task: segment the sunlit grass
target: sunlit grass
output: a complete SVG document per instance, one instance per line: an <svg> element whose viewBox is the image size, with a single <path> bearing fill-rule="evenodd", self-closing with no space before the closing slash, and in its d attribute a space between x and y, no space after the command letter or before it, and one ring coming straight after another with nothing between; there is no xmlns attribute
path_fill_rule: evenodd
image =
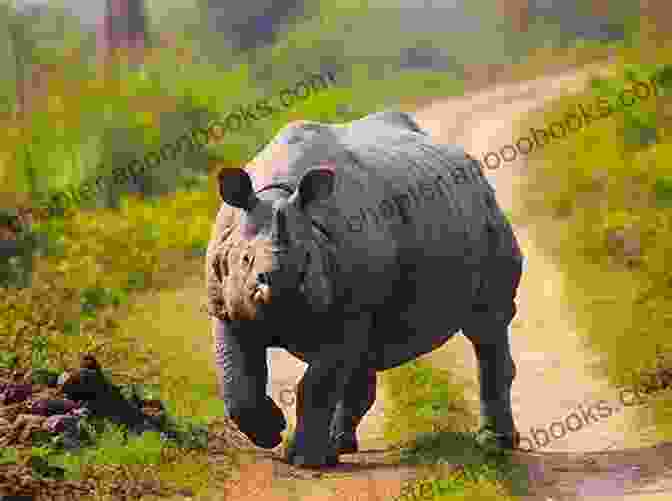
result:
<svg viewBox="0 0 672 501"><path fill-rule="evenodd" d="M429 473L403 488L402 497L422 494L422 499L434 500L451 499L513 499L509 493L525 494L527 485L527 477L525 471L513 465L508 459L506 453L495 453L482 449L475 440L474 431L467 431L477 425L478 417L464 397L466 386L448 371L442 371L430 366L425 362L415 361L385 372L383 378L387 400L386 406L385 437L392 442L402 445L401 461L406 464L429 467Z"/></svg>
<svg viewBox="0 0 672 501"><path fill-rule="evenodd" d="M220 471L214 472L209 464L205 449L186 449L169 442L163 442L157 432L146 432L139 436L126 435L123 428L107 423L98 434L94 434L96 445L84 448L76 452L53 452L47 455L49 464L63 468L66 479L79 480L86 478L95 478L100 482L98 494L104 494L112 489L113 482L119 480L119 476L127 472L133 472L132 482L137 483L150 479L157 480L168 489L181 489L188 488L196 492L206 490L218 481L222 482L226 480L227 474ZM228 465L232 466L234 459L229 457Z"/></svg>
<svg viewBox="0 0 672 501"><path fill-rule="evenodd" d="M413 438L419 434L441 429L453 431L465 431L477 423L477 419L464 396L466 388L464 382L460 381L448 370L441 370L431 367L426 362L414 361L384 372L382 380L385 388L385 394L392 404L386 408L385 437L392 442L403 442Z"/></svg>

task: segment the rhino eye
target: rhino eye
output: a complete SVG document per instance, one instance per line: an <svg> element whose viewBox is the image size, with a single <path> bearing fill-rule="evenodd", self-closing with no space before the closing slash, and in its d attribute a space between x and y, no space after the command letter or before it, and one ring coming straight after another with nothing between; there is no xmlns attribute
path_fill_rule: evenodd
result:
<svg viewBox="0 0 672 501"><path fill-rule="evenodd" d="M245 253L243 256L242 260L245 265L251 265L253 259L250 258L249 254Z"/></svg>

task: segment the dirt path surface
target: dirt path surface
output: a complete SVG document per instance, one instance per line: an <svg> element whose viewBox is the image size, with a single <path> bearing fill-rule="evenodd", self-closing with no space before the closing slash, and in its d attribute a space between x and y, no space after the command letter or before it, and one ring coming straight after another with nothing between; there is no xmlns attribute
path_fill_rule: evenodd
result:
<svg viewBox="0 0 672 501"><path fill-rule="evenodd" d="M529 453L516 453L516 458L537 472L529 500L594 499L672 499L672 444L652 448L632 426L632 410L620 404L617 392L607 388L606 381L590 371L590 364L596 360L581 344L580 335L568 311L560 273L536 247L527 228L516 225L515 230L528 261L519 294L519 312L511 327L512 346L518 371L513 387L514 415L522 436L531 440L523 447L536 449ZM341 456L344 464L318 472L294 469L279 461L280 451L260 451L250 456L229 490L227 500L389 500L399 495L403 483L416 474L412 468L398 466L396 454L382 438L385 396L380 390L378 400L359 428L361 453ZM569 71L530 82L502 85L464 97L433 103L415 112L419 123L441 142L462 144L475 158L481 159L486 151L496 151L515 140L514 123L526 112L542 107L546 101L572 89L580 90L586 83L589 69ZM302 376L306 365L283 350L269 350L270 381L267 392L282 406L289 421L293 424L295 420L292 389ZM457 336L425 359L438 366L454 365L453 356L460 363L453 369L477 385L476 361L471 346L463 336ZM503 164L499 170L485 172L496 188L499 201L505 209L513 208L517 184L527 167L520 162ZM204 296L201 280L193 280L176 292L178 302L191 302ZM210 367L211 349L207 335L188 346ZM531 427L548 432L547 446L542 431L537 432L538 446ZM205 327L204 319L200 318L192 325Z"/></svg>

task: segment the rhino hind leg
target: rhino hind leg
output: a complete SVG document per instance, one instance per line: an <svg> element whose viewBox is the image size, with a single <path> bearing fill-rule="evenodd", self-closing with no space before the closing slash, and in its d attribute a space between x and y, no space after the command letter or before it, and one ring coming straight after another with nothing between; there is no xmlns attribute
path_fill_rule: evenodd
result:
<svg viewBox="0 0 672 501"><path fill-rule="evenodd" d="M354 372L346 386L342 400L338 402L330 427L330 437L337 451L341 454L356 453L359 448L356 434L356 430L364 416L372 407L376 398L376 369L367 367L362 367Z"/></svg>
<svg viewBox="0 0 672 501"><path fill-rule="evenodd" d="M519 436L514 423L511 405L511 386L516 374L516 367L512 357L509 339L509 325L516 313L515 296L520 278L520 265L517 261L513 268L505 267L497 278L502 281L497 285L501 285L499 297L490 296L491 302L476 306L462 330L465 336L472 342L479 366L480 398L482 424L478 439L484 442L494 441L494 445L505 448L516 448ZM502 275L507 268L512 269L514 273Z"/></svg>
<svg viewBox="0 0 672 501"><path fill-rule="evenodd" d="M480 434L489 433L502 445L512 449L516 435L516 431L511 406L511 388L516 372L516 367L511 355L506 326L501 325L491 325L486 332L482 331L475 335L470 330L465 328L464 333L472 342L478 362L479 370L481 417L482 421ZM485 336L491 337L494 339L484 339Z"/></svg>

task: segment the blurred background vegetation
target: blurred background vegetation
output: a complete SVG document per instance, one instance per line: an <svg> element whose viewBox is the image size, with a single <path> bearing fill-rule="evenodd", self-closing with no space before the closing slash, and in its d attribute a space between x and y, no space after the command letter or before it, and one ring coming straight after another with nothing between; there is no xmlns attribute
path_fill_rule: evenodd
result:
<svg viewBox="0 0 672 501"><path fill-rule="evenodd" d="M664 1L620 2L569 0L488 0L468 1L373 0L305 3L300 0L250 0L240 3L211 0L70 0L34 2L0 2L0 188L0 238L10 242L0 259L0 363L9 366L29 366L35 362L60 370L75 363L81 350L93 351L105 367L133 379L160 384L177 416L220 416L207 334L204 342L191 339L184 332L208 332L207 318L195 310L193 292L202 290L202 258L218 203L213 177L218 167L244 164L290 119L347 121L393 105L405 109L500 82L530 78L619 52L620 59L609 83L595 83L594 93L610 92L636 74L670 72L661 40L669 38ZM530 194L542 194L528 214L552 215L561 207L571 245L557 251L572 278L591 276L575 270L588 265L621 270L605 278L575 281L578 314L594 328L593 342L610 358L614 380L639 363L653 365L670 323L670 272L665 269L672 186L667 158L668 97L592 126L589 131L544 152L544 169L532 169ZM33 220L18 229L4 223L21 209L68 185L76 186L175 141L183 133L263 97L272 98L307 75L333 71L335 85L198 151L183 153L143 176L137 184L110 185L96 198L49 220ZM427 378L442 385L422 385L398 399L409 418L389 433L400 439L418 431L431 431L449 415L458 430L473 418L459 399L453 406L432 404L460 394L442 389L451 378L444 374ZM640 238L637 266L610 256L605 237L618 229L617 239ZM416 377L419 371L406 367L389 375L395 386ZM410 421L416 396L426 408L421 420ZM600 287L604 295L581 292L589 285ZM581 299L606 296L609 300L581 304ZM35 358L35 339L48 356ZM172 389L199 386L200 391L178 393ZM605 174L595 185L585 180ZM603 329L607 317L614 329ZM631 357L636 344L640 358Z"/></svg>
<svg viewBox="0 0 672 501"><path fill-rule="evenodd" d="M321 98L322 113L334 114L339 103L361 113L399 101L455 94L464 80L475 80L489 68L495 72L535 54L536 50L567 47L589 40L627 40L636 8L611 5L605 19L587 11L582 2L531 2L525 14L510 15L521 2L488 0L454 5L381 1L314 2L257 0L234 6L222 1L198 0L191 2L124 0L100 0L88 3L71 0L36 3L2 2L0 9L2 67L7 69L0 93L4 135L0 173L3 179L3 205L11 205L11 196L25 200L82 180L172 140L181 132L260 97L272 95L310 73L333 71L338 75L339 97ZM167 193L194 176L208 171L206 154L183 155L135 187L110 187L111 193L102 194L96 206L115 207L122 192L131 191L153 194ZM239 162L248 157L288 116L279 116L227 140L216 152ZM135 41L141 47L128 57L137 64L112 65L109 50L130 45ZM128 4L126 19L111 14L114 8ZM373 88L378 99L370 101Z"/></svg>

